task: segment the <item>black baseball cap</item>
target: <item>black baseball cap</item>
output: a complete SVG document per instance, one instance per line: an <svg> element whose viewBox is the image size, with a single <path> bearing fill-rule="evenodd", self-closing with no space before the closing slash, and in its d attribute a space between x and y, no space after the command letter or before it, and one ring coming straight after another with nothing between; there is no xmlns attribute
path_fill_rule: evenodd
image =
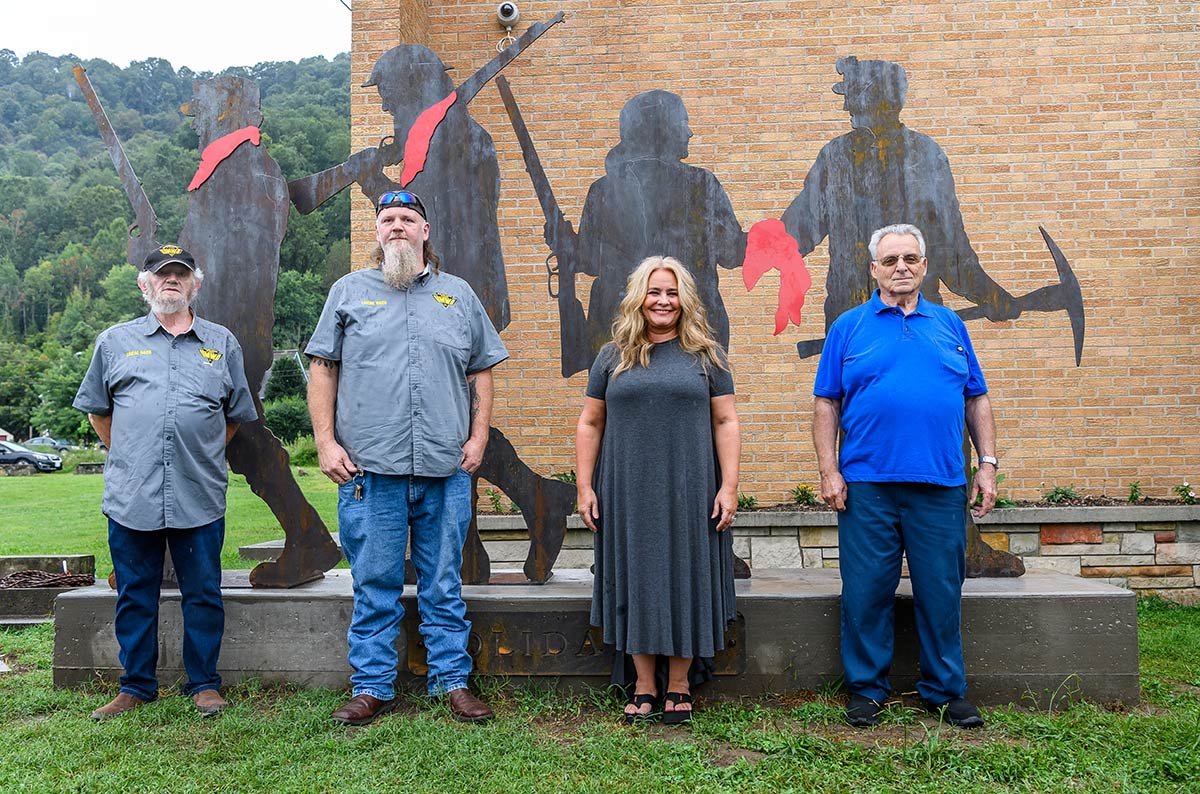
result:
<svg viewBox="0 0 1200 794"><path fill-rule="evenodd" d="M193 256L178 245L170 244L165 244L156 249L148 255L142 267L144 272L156 273L168 264L181 264L193 272L196 268Z"/></svg>

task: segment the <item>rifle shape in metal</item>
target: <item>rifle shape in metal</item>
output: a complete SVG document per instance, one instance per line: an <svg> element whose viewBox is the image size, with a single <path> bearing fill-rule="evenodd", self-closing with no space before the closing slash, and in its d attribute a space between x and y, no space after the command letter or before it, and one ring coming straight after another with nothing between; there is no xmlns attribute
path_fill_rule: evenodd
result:
<svg viewBox="0 0 1200 794"><path fill-rule="evenodd" d="M545 239L557 266L548 269L560 310L561 365L564 378L590 367L599 349L608 341L629 273L647 256L668 255L680 260L694 275L713 333L722 347L729 347L729 320L719 289L719 268L736 268L745 257L746 239L723 187L711 171L682 162L688 157L688 140L693 136L681 97L659 89L636 95L627 102L619 115L620 141L605 158L605 175L593 182L588 193L577 233L562 215L510 87L506 83L499 86L545 219ZM587 314L575 296L575 278L582 273L593 277Z"/></svg>
<svg viewBox="0 0 1200 794"><path fill-rule="evenodd" d="M261 587L292 587L320 577L341 560L341 554L315 509L308 503L291 473L287 452L263 422L259 390L272 361L273 312L280 244L286 231L289 201L283 174L265 149L248 139L225 154L189 197L189 207L179 243L192 254L205 274L204 289L197 294L196 314L230 328L243 348L245 371L260 419L241 426L226 449L231 469L245 476L253 492L265 501L281 524L285 539L284 550L276 561L261 564L251 572L251 583ZM244 127L261 123L257 84L236 77L224 76L194 82L192 100L183 107L198 135L201 149ZM152 241L153 211L111 127L102 122L101 129L135 211L143 234L130 237L130 262L139 268L146 256L138 252L144 241ZM80 66L75 73L91 103L94 93ZM97 98L92 110L99 109L98 122L104 115Z"/></svg>
<svg viewBox="0 0 1200 794"><path fill-rule="evenodd" d="M383 168L399 163L413 148L412 136L424 136L418 147L425 157L420 170L404 162L405 187L421 196L431 228L430 241L443 269L468 281L498 330L503 331L510 322L509 296L497 212L500 188L499 168L492 138L470 115L468 102L504 67L564 17L561 13L527 31L515 43L455 88L441 59L429 48L411 43L393 47L378 58L366 84L377 88L383 110L393 116L393 132L380 145L356 153L340 166L289 183L290 196L302 212L311 210L354 181L374 204L383 193L402 187L384 173ZM485 477L521 508L530 529L530 550L523 569L528 580L541 583L549 580L565 536L567 518L574 510L575 490L572 485L534 473L521 459L516 449L498 429L491 427L491 439L476 478ZM481 543L474 512L464 552L463 582L484 583L492 580L489 560ZM437 125L427 125L431 108L438 110Z"/></svg>
<svg viewBox="0 0 1200 794"><path fill-rule="evenodd" d="M139 269L145 259L158 245L155 239L157 233L158 221L143 186L125 152L120 140L112 126L94 89L81 64L76 64L72 70L76 81L87 101L117 172L119 179L134 212L135 220L128 228L127 261Z"/></svg>

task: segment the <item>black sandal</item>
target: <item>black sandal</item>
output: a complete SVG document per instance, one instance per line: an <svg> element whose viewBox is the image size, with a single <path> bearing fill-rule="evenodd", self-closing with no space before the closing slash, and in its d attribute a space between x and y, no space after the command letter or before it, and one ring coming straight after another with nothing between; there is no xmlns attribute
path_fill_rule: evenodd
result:
<svg viewBox="0 0 1200 794"><path fill-rule="evenodd" d="M667 725L676 725L685 724L691 721L693 714L693 709L682 710L678 709L674 709L668 710L664 709L663 714L663 723ZM692 697L690 693L674 692L667 692L664 698L664 704L670 704L675 705L692 703Z"/></svg>
<svg viewBox="0 0 1200 794"><path fill-rule="evenodd" d="M657 699L656 695L647 693L632 694L627 701L626 706L632 705L636 709L640 709L644 705L648 704L650 708L649 712L643 713L636 711L632 713L624 712L625 722L630 725L652 722L657 718Z"/></svg>

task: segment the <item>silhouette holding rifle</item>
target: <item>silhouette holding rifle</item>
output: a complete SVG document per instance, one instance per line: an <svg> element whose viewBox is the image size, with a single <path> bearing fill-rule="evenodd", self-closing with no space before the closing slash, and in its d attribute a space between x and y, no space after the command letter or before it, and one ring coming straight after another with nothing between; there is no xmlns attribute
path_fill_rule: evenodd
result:
<svg viewBox="0 0 1200 794"><path fill-rule="evenodd" d="M246 376L260 419L242 425L225 450L231 469L245 476L253 492L266 502L284 530L284 549L275 561L260 564L250 573L251 584L262 587L291 587L319 578L341 560L340 552L321 519L300 490L290 470L287 452L262 421L262 406L258 395L265 374L272 364L275 290L279 267L279 248L286 231L289 206L287 187L279 167L260 144L259 88L251 81L229 76L194 81L192 100L181 107L199 138L202 162L189 188L189 209L178 243L190 251L206 274L205 289L195 302L197 312L231 330L243 348ZM153 249L158 219L81 66L73 71L96 119L136 218L130 230L129 261L139 267L147 247Z"/></svg>
<svg viewBox="0 0 1200 794"><path fill-rule="evenodd" d="M476 293L497 330L503 332L510 322L509 298L497 213L500 183L493 138L470 116L467 103L487 80L562 16L529 30L508 49L456 89L446 72L448 68L435 53L423 46L405 44L390 49L378 59L366 84L377 88L383 109L394 117L394 133L375 147L356 152L341 166L288 184L293 200L301 211L310 211L354 181L373 202L388 191L402 187L421 195L431 223L431 242L445 271L465 279ZM574 512L575 489L572 485L539 475L527 466L501 431L492 426L482 466L474 473L493 483L520 507L531 534L530 550L524 565L525 578L537 582L548 581L565 537L567 516ZM490 564L473 517L463 554L463 583L485 583L491 580ZM383 173L383 168L402 162L412 149L414 135L428 135L419 142L428 147L421 168L401 185ZM431 108L446 104L444 115L433 128L421 125ZM410 163L404 162L405 175L410 173Z"/></svg>
<svg viewBox="0 0 1200 794"><path fill-rule="evenodd" d="M592 184L586 199L577 234L560 212L512 93L502 80L498 84L517 135L546 220L545 238L558 265L550 274L556 277L560 313L563 377L588 369L601 347L611 338L611 328L630 271L649 255L669 255L681 261L692 273L705 303L709 323L718 342L727 350L729 341L729 319L719 291L719 267L732 268L741 265L747 242L725 190L710 171L684 163L692 133L681 97L663 90L651 90L629 99L619 115L620 141L605 157L605 175ZM580 272L594 277L586 317L575 295L575 279Z"/></svg>

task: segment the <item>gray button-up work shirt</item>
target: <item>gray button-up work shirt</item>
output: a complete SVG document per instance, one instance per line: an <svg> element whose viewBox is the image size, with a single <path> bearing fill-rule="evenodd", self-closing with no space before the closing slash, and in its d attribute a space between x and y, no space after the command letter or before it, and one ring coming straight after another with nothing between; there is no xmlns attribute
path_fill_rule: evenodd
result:
<svg viewBox="0 0 1200 794"><path fill-rule="evenodd" d="M153 314L108 328L98 336L92 361L73 403L76 408L95 415L112 416L111 445L105 468L104 514L121 525L136 530L197 527L210 523L225 514L227 479L225 460L226 424L251 422L259 417L246 381L240 344L228 329L197 317L189 331L172 337Z"/></svg>
<svg viewBox="0 0 1200 794"><path fill-rule="evenodd" d="M354 463L367 472L447 478L457 470L470 429L468 375L485 370L506 359L509 355L476 295L465 281L452 275L427 270L404 292L385 283L380 270L376 268L352 272L333 285L306 354L340 362L334 434Z"/></svg>

